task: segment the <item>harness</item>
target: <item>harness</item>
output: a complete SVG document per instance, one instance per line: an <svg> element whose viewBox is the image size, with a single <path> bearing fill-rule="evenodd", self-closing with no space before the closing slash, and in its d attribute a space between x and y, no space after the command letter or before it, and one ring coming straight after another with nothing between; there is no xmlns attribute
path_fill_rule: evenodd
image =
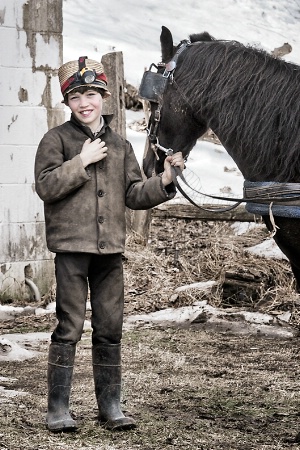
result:
<svg viewBox="0 0 300 450"><path fill-rule="evenodd" d="M253 205L251 212L261 210L261 205L268 209L267 214L272 214L271 209L273 205L280 204L282 209L287 204L299 209L299 218L300 216L300 183L260 182L253 182L245 181L244 186L244 194L242 198L237 198L211 195L198 191L190 186L179 168L172 166L172 181L180 193L193 205L202 210L212 212L223 212L232 210L242 203L247 203L247 205L258 204L258 206ZM150 144L152 150L155 154L156 159L159 160L157 150L161 150L167 156L174 155L174 150L170 148L166 148L159 144L158 133L161 116L161 109L163 105L163 96L168 83L175 85L179 93L187 105L190 106L188 100L181 91L174 78L174 74L180 54L187 48L200 42L191 43L189 40L182 40L179 45L173 59L167 63L151 64L149 70L144 72L139 90L140 97L145 99L152 103L156 103L157 107L154 112L154 120L149 119L147 134ZM212 199L235 202L232 206L208 209L194 202L183 189L178 182L178 177L190 189L196 193ZM154 67L157 71L156 73L151 70Z"/></svg>

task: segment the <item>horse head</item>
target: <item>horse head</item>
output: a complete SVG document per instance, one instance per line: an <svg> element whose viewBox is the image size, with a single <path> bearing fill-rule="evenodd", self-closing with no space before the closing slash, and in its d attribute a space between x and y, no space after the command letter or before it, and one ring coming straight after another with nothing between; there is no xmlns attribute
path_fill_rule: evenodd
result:
<svg viewBox="0 0 300 450"><path fill-rule="evenodd" d="M161 173L166 155L156 144L166 149L172 149L173 152L182 152L183 156L186 158L200 136L204 134L208 127L205 121L198 118L195 120L192 106L189 99L183 94L181 87L185 80L180 78L181 66L184 62L180 51L183 41L177 46L174 46L172 34L169 29L163 26L160 37L162 58L162 63L159 63L158 71L161 75L167 71L167 78L164 90L158 97L157 101L150 101L149 138L147 141L145 154L143 162L143 170L147 177L151 177L155 173ZM191 42L202 40L210 40L212 39L208 33L203 33L200 35L194 35L190 36Z"/></svg>

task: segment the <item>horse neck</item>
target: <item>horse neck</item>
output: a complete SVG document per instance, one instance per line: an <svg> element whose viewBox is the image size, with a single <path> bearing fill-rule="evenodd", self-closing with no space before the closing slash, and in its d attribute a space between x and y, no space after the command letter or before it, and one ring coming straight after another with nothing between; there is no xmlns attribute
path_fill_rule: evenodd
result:
<svg viewBox="0 0 300 450"><path fill-rule="evenodd" d="M216 135L220 141L222 145L226 151L234 161L237 166L245 179L251 179L255 181L256 176L253 172L252 168L256 158L256 152L242 136L240 138L237 142L235 133L230 130L223 124L220 125L217 120L213 119L209 121L209 127ZM249 162L249 155L246 163L245 154L252 155Z"/></svg>

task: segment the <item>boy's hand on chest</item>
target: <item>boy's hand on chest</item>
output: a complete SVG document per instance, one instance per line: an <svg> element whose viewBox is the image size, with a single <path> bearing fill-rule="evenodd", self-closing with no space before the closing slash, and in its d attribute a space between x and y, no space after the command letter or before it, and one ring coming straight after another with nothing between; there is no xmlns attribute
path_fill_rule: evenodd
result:
<svg viewBox="0 0 300 450"><path fill-rule="evenodd" d="M80 155L84 168L88 166L90 164L95 163L105 158L106 158L108 149L107 148L104 141L103 140L102 142L100 138L98 138L93 141L89 138L84 142Z"/></svg>

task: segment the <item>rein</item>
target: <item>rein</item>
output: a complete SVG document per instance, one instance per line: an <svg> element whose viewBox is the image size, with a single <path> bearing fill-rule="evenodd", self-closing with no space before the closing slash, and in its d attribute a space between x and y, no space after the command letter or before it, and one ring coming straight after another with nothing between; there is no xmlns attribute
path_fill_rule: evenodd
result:
<svg viewBox="0 0 300 450"><path fill-rule="evenodd" d="M172 167L172 180L174 184L180 193L192 204L198 208L205 211L210 212L226 212L234 209L243 202L238 200L238 201L231 206L215 209L216 208L211 209L205 208L202 206L194 202L182 188L178 182L177 177L178 177L184 182L186 186L193 190L193 191L205 196L216 199L221 198L202 193L192 188L191 187L187 182L182 172L179 167L173 166ZM226 197L222 197L223 200L226 200ZM230 201L234 201L236 200L230 199Z"/></svg>
<svg viewBox="0 0 300 450"><path fill-rule="evenodd" d="M254 203L261 204L286 203L298 201L300 200L300 183L280 183L280 188L274 186L273 189L269 187L261 187L259 190L261 197L255 195L255 189L247 188L248 191L254 194L254 196L247 196L240 198L225 197L206 194L191 187L188 183L179 167L172 166L172 180L179 192L191 203L198 208L210 212L225 212L234 209L242 203ZM178 182L178 176L188 188L201 195L214 199L235 202L232 206L215 209L208 209L201 206L194 202L182 188ZM276 196L276 190L279 191L279 195L286 193L292 194L292 196L280 197L282 196ZM269 195L273 193L273 197Z"/></svg>

